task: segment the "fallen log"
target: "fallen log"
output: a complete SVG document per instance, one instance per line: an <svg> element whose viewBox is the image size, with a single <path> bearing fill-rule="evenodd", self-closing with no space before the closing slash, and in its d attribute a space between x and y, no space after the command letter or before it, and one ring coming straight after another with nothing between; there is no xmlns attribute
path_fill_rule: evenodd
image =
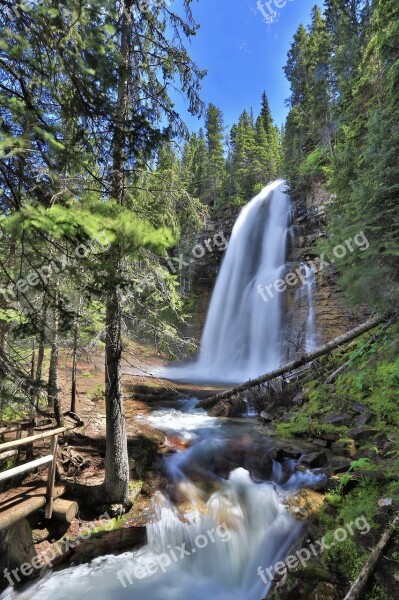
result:
<svg viewBox="0 0 399 600"><path fill-rule="evenodd" d="M197 403L196 407L208 409L215 405L218 401L227 399L232 396L256 386L270 381L278 377L293 371L332 351L340 346L349 342L388 320L391 315L384 315L375 317L357 327L327 343L313 351L303 355L299 358L288 363L266 374L220 393L204 399Z"/></svg>
<svg viewBox="0 0 399 600"><path fill-rule="evenodd" d="M359 600L365 597L363 593L368 581L374 570L385 548L391 539L395 531L399 524L399 513L389 527L385 531L376 547L373 550L370 556L358 577L345 597L344 600Z"/></svg>

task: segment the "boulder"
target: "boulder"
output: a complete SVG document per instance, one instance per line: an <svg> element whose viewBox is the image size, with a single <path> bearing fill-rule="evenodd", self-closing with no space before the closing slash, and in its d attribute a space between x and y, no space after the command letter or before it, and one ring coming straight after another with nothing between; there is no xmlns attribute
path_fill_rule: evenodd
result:
<svg viewBox="0 0 399 600"><path fill-rule="evenodd" d="M0 532L0 570L1 574L0 581L0 592L8 587L9 583L3 574L7 568L10 572L14 569L18 569L17 575L19 579L13 578L16 583L26 580L28 577L23 575L20 570L21 565L30 564L36 556L32 535L32 531L27 519L23 519Z"/></svg>
<svg viewBox="0 0 399 600"><path fill-rule="evenodd" d="M327 456L325 452L315 452L301 456L299 464L304 465L309 468L317 468L326 466L328 462Z"/></svg>
<svg viewBox="0 0 399 600"><path fill-rule="evenodd" d="M328 441L323 439L313 439L312 442L315 445L319 447L326 448L328 445Z"/></svg>
<svg viewBox="0 0 399 600"><path fill-rule="evenodd" d="M363 404L359 403L354 403L352 406L352 410L357 413L360 414L362 414L370 410L369 407Z"/></svg>
<svg viewBox="0 0 399 600"><path fill-rule="evenodd" d="M225 401L222 400L218 402L208 411L209 416L216 417L226 417L230 416L230 412L231 408L229 403Z"/></svg>
<svg viewBox="0 0 399 600"><path fill-rule="evenodd" d="M355 422L355 426L356 428L361 427L367 424L370 420L372 416L372 414L370 413L366 413L362 415L361 415L357 418Z"/></svg>
<svg viewBox="0 0 399 600"><path fill-rule="evenodd" d="M260 415L260 419L262 422L267 424L272 422L273 420L272 416L268 413L266 411L262 411Z"/></svg>
<svg viewBox="0 0 399 600"><path fill-rule="evenodd" d="M352 439L342 439L338 440L332 444L332 449L334 453L340 456L349 457L347 458L353 457L356 453L356 442Z"/></svg>
<svg viewBox="0 0 399 600"><path fill-rule="evenodd" d="M328 415L323 418L321 422L325 424L329 424L339 426L346 426L350 425L352 421L352 417L350 415L346 414L331 414L333 415Z"/></svg>
<svg viewBox="0 0 399 600"><path fill-rule="evenodd" d="M349 432L351 436L354 440L361 441L368 440L379 433L377 429L372 428L368 427L358 427Z"/></svg>

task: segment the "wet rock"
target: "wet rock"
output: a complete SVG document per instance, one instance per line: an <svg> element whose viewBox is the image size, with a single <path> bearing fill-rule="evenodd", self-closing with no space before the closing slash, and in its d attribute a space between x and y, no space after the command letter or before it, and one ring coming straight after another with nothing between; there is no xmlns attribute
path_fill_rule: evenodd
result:
<svg viewBox="0 0 399 600"><path fill-rule="evenodd" d="M221 400L211 408L208 412L209 416L216 417L228 417L230 414L230 405L228 402Z"/></svg>
<svg viewBox="0 0 399 600"><path fill-rule="evenodd" d="M352 421L352 417L350 415L346 414L334 414L330 415L327 415L327 416L323 418L321 422L325 424L329 424L339 426L346 426L350 425Z"/></svg>
<svg viewBox="0 0 399 600"><path fill-rule="evenodd" d="M356 442L352 439L342 439L337 441L332 444L332 449L335 454L346 457L353 457L356 453Z"/></svg>
<svg viewBox="0 0 399 600"><path fill-rule="evenodd" d="M266 411L262 411L260 415L260 420L264 423L268 424L272 422L273 420L272 416L267 412Z"/></svg>
<svg viewBox="0 0 399 600"><path fill-rule="evenodd" d="M277 447L272 450L270 455L272 459L281 462L286 458L289 459L295 459L293 460L299 459L302 454L301 451L294 448L287 448Z"/></svg>
<svg viewBox="0 0 399 600"><path fill-rule="evenodd" d="M308 489L302 489L292 496L288 497L287 502L290 512L300 519L308 519L313 513L317 513L325 501L325 495L316 491Z"/></svg>
<svg viewBox="0 0 399 600"><path fill-rule="evenodd" d="M243 397L239 396L232 396L228 404L230 404L230 408L228 416L231 417L240 417L246 414L247 409L247 405Z"/></svg>
<svg viewBox="0 0 399 600"><path fill-rule="evenodd" d="M316 452L304 455L300 459L299 464L304 465L309 468L315 468L327 466L328 460L327 456L325 452Z"/></svg>
<svg viewBox="0 0 399 600"><path fill-rule="evenodd" d="M373 428L365 427L360 427L353 429L350 433L351 437L355 440L360 441L368 440L378 434L378 430Z"/></svg>

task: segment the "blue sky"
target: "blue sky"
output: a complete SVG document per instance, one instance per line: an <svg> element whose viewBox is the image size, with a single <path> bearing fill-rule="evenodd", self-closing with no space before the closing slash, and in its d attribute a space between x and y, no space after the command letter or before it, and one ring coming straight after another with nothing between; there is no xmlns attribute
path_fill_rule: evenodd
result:
<svg viewBox="0 0 399 600"><path fill-rule="evenodd" d="M312 6L316 4L323 5L322 0L287 0L285 7L277 9L271 0L271 4L276 13L268 24L257 6L257 0L194 0L192 6L194 17L201 28L189 47L190 54L200 68L207 69L209 73L203 83L202 98L207 103L212 102L223 110L226 125L230 127L238 118L243 109L253 107L255 114L259 111L261 96L264 89L268 96L274 120L279 126L284 122L287 112L285 100L289 95L289 86L282 69L286 62L286 58L294 34L301 22L308 25ZM202 120L192 116L187 112L185 104L181 98L175 96L176 107L192 131L197 131L202 124ZM173 7L181 5L181 0L174 0ZM267 16L266 0L261 0ZM281 6L284 0L276 0Z"/></svg>

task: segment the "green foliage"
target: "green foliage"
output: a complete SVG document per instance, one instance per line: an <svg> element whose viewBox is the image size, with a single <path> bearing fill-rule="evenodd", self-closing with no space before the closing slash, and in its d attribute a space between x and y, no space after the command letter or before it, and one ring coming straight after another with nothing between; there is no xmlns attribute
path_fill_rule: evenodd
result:
<svg viewBox="0 0 399 600"><path fill-rule="evenodd" d="M313 8L312 21L308 31L301 25L294 37L285 71L291 86L290 110L284 133L284 171L289 181L293 196L308 194L316 183L326 183L334 198L327 208L327 225L330 252L339 240L343 242L362 231L371 244L367 251L349 253L340 261L341 285L351 303L358 305L366 301L383 312L397 305L399 294L399 226L397 202L399 186L399 168L397 158L399 151L398 119L399 111L397 100L399 87L398 67L399 53L396 42L399 34L399 8L396 0L368 2L345 0L326 0L324 18L317 7Z"/></svg>

